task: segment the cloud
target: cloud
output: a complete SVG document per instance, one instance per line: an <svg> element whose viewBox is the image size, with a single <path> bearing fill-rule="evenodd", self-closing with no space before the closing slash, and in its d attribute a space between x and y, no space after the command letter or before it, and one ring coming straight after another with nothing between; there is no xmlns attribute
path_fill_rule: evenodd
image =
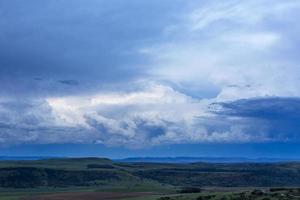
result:
<svg viewBox="0 0 300 200"><path fill-rule="evenodd" d="M58 81L59 83L67 85L74 86L79 85L79 82L75 80L62 80Z"/></svg>
<svg viewBox="0 0 300 200"><path fill-rule="evenodd" d="M256 26L267 19L270 16L278 18L284 18L286 13L300 6L299 2L297 2L290 0L282 2L278 2L271 4L273 2L269 0L256 1L250 1L230 0L225 2L218 0L211 1L205 2L205 4L198 9L196 9L189 15L187 17L190 23L191 30L195 31L202 30L211 26L219 26L223 24L228 25L230 21L235 25L246 26ZM265 8L268 7L268 9ZM219 23L222 22L222 24Z"/></svg>
<svg viewBox="0 0 300 200"><path fill-rule="evenodd" d="M166 134L167 131L178 131L181 135L183 130L181 126L189 123L193 120L195 115L201 114L201 107L206 108L202 105L197 103L197 100L183 94L174 90L170 87L161 85L152 85L141 90L129 93L115 93L99 94L91 96L57 98L53 99L48 99L48 103L51 107L58 121L67 125L76 126L81 125L90 128L99 133L102 143L113 145L118 145L130 146L130 144L145 146L152 145L155 137Z"/></svg>
<svg viewBox="0 0 300 200"><path fill-rule="evenodd" d="M211 105L216 105L221 107L220 111L216 110L215 113L229 116L244 117L250 117L259 118L271 120L282 119L290 120L291 119L300 120L300 98L288 98L270 97L266 98L245 99L239 100L232 102L226 102L213 104Z"/></svg>
<svg viewBox="0 0 300 200"><path fill-rule="evenodd" d="M157 145L191 143L236 143L293 140L298 139L297 132L297 125L299 121L299 112L297 108L300 104L299 99L287 98L252 99L227 102L212 103L212 100L198 100L181 93L168 86L155 84L142 90L129 93L114 93L98 94L90 96L75 96L56 98L50 98L46 101L6 102L1 102L0 137L1 145L6 145L22 143L38 144L61 143L100 143L109 146L124 146L128 148L143 148ZM11 112L14 110L19 112Z"/></svg>
<svg viewBox="0 0 300 200"><path fill-rule="evenodd" d="M159 1L143 2L133 0L129 3L125 3L121 0L116 0L112 3L95 0L89 0L84 2L77 0L71 2L67 0L57 1L49 1L42 3L36 0L30 0L25 3L15 0L0 3L0 27L1 31L0 36L0 83L2 87L0 95L10 95L11 91L21 96L51 96L70 95L80 91L88 92L101 90L103 86L108 87L133 81L146 75L146 70L140 66L148 62L146 58L135 53L137 49L160 38L161 29L169 23L170 13L176 10L181 13L181 7L175 1L167 0L162 5ZM77 90L71 87L57 86L57 79L69 84L65 80L75 80L81 83L81 87ZM35 81L36 76L44 81L39 82Z"/></svg>
<svg viewBox="0 0 300 200"><path fill-rule="evenodd" d="M232 35L226 36L223 39L224 41L239 45L239 46L243 46L246 48L252 48L257 50L261 50L268 49L272 47L277 44L280 40L280 36L279 35L275 33L261 32L257 32L255 33L244 33L240 34L236 33Z"/></svg>
<svg viewBox="0 0 300 200"><path fill-rule="evenodd" d="M45 101L39 100L22 102L7 100L2 102L0 114L1 118L1 132L0 137L3 144L34 143L38 144L59 143L102 143L106 145L133 147L140 148L148 146L172 143L209 141L229 139L217 135L211 136L207 135L204 127L199 126L196 122L196 116L206 116L205 110L207 103L198 101L167 86L154 84L138 91L127 93L119 93L113 92L82 96L75 96L54 98L50 98ZM22 136L17 139L17 135Z"/></svg>
<svg viewBox="0 0 300 200"><path fill-rule="evenodd" d="M211 111L215 113L219 116L227 119L234 118L247 123L250 125L254 135L260 130L263 130L264 135L271 140L286 141L299 141L299 128L298 124L300 123L300 98L288 98L270 97L268 98L262 98L246 99L229 102L215 103L211 105Z"/></svg>
<svg viewBox="0 0 300 200"><path fill-rule="evenodd" d="M154 77L159 80L167 80L178 85L188 85L199 89L195 91L205 91L205 88L219 88L218 99L223 100L232 100L242 98L249 98L271 96L300 96L299 91L296 87L299 83L299 60L294 54L299 46L294 36L300 29L293 19L298 15L297 10L300 4L294 1L272 2L268 0L260 1L217 1L206 1L200 4L194 4L194 8L184 16L181 23L174 24L168 33L170 39L142 49L140 53L151 57L153 63L149 68ZM234 89L226 86L237 85ZM244 85L252 85L246 89Z"/></svg>
<svg viewBox="0 0 300 200"><path fill-rule="evenodd" d="M69 126L57 121L56 117L53 112L51 107L45 100L36 100L28 99L26 100L5 100L0 103L0 146L8 146L16 144L35 144L68 143L92 143L96 136L87 129L85 129L79 125L75 127Z"/></svg>
<svg viewBox="0 0 300 200"><path fill-rule="evenodd" d="M91 0L84 2L77 0L71 2L66 0L41 2L36 0L30 0L24 3L12 0L8 2L0 2L0 59L0 145L20 144L77 143L100 143L111 146L121 146L141 148L156 145L190 143L221 143L279 141L299 140L298 131L299 114L298 107L300 94L299 41L300 27L298 21L300 3L291 0L283 1L260 0L246 1L232 0L194 1L170 0L149 2L134 0L125 3L121 0L110 2Z"/></svg>

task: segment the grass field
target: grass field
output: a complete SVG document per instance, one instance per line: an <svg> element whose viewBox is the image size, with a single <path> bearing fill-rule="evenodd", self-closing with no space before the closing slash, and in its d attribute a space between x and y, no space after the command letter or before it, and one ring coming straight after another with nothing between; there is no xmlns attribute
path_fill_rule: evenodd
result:
<svg viewBox="0 0 300 200"><path fill-rule="evenodd" d="M155 188L147 187L149 188L144 187L138 188L140 187L134 188L109 188L105 189L101 188L102 189L91 187L80 187L78 188L72 187L70 188L62 188L56 189L52 188L36 189L27 189L17 190L11 189L7 190L3 189L0 193L0 200L18 200L22 199L26 200L49 199L75 199L95 199L93 198L100 199L98 198L105 199L125 199L131 197L147 196L169 194L176 191L171 189L165 188Z"/></svg>
<svg viewBox="0 0 300 200"><path fill-rule="evenodd" d="M0 162L0 200L36 200L40 199L51 200L101 199L152 200L195 200L212 199L210 200L243 199L273 200L282 199L300 199L299 190L294 188L300 186L300 163L238 163L224 164L203 163L181 164L153 163L120 163L114 162L108 159L90 158L82 158L80 159L55 159L32 161L4 161ZM284 190L268 190L275 187L285 187ZM198 190L195 194L195 189Z"/></svg>

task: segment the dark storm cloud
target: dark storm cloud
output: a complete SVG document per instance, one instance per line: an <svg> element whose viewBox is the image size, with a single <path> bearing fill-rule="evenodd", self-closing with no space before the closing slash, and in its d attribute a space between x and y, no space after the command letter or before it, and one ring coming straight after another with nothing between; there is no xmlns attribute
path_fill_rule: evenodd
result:
<svg viewBox="0 0 300 200"><path fill-rule="evenodd" d="M299 140L300 128L300 98L283 98L276 97L272 98L264 98L246 99L230 102L211 104L212 112L216 113L218 117L224 118L229 117L237 119L238 123L246 123L250 129L253 135L258 133L256 132L263 130L263 133L270 138L278 138L282 140Z"/></svg>
<svg viewBox="0 0 300 200"><path fill-rule="evenodd" d="M51 80L76 80L87 83L86 87L93 87L97 84L106 84L126 81L134 79L146 73L142 65L148 61L136 52L143 45L159 40L162 34L163 28L175 18L171 13L175 8L181 8L173 1L167 0L163 2L159 1L143 2L136 0L125 1L117 0L110 1L96 0L75 0L71 1L65 0L42 1L36 0L23 1L19 0L0 1L0 81L4 88L13 88L18 93L25 93L29 90L39 89L39 93L43 90L58 90L53 88ZM45 79L46 85L32 81L37 77Z"/></svg>
<svg viewBox="0 0 300 200"><path fill-rule="evenodd" d="M219 111L214 111L218 114L230 116L243 117L247 117L264 119L271 120L300 120L300 98L279 98L268 98L246 99L238 100L233 102L229 102L213 104L211 105L219 105L222 109Z"/></svg>

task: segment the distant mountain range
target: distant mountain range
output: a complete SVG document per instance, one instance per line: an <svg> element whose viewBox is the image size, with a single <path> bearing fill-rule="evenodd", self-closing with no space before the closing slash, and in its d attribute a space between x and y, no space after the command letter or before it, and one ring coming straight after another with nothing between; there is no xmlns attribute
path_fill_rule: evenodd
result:
<svg viewBox="0 0 300 200"><path fill-rule="evenodd" d="M274 158L253 158L233 157L183 157L131 157L133 158L118 159L113 161L124 162L135 162L156 163L194 163L198 162L219 163L242 163L246 162L253 163L276 162L278 162L300 161L300 159L294 159Z"/></svg>
<svg viewBox="0 0 300 200"><path fill-rule="evenodd" d="M12 156L0 156L0 160L5 161L16 161L31 160L37 160L50 159L55 157L42 157L36 156L28 157L14 156L16 157Z"/></svg>
<svg viewBox="0 0 300 200"><path fill-rule="evenodd" d="M118 162L129 162L134 163L138 162L147 163L195 163L199 162L212 163L268 163L283 162L287 162L300 161L300 159L284 158L254 158L234 157L129 157L131 158L117 159L112 159L113 161ZM37 156L27 157L15 156L17 157L4 156L0 156L0 161L15 161L36 160L41 160L57 158L65 158L63 157L41 157Z"/></svg>

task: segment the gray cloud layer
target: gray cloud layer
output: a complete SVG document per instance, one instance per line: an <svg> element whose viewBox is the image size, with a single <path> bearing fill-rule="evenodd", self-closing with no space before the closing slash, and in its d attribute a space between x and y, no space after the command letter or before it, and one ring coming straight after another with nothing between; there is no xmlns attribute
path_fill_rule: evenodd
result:
<svg viewBox="0 0 300 200"><path fill-rule="evenodd" d="M240 119L243 119L251 125L252 131L254 134L258 132L260 128L267 137L276 139L285 141L284 140L299 141L299 134L300 130L299 126L300 120L300 98L264 98L262 99L256 99L240 100L233 102L226 103L222 103L218 104L222 108L216 112L217 115L231 117L236 117Z"/></svg>
<svg viewBox="0 0 300 200"><path fill-rule="evenodd" d="M176 2L167 0L162 4L158 1L144 2L132 0L126 2L119 0L107 1L90 0L86 1L76 0L71 2L67 0L42 2L37 0L23 1L0 1L0 25L1 29L0 38L0 79L3 93L7 90L13 89L18 93L24 93L28 96L31 91L38 91L40 95L44 91L63 94L70 88L61 89L55 84L57 80L73 80L83 83L85 90L100 87L97 85L123 82L137 78L146 73L141 65L145 64L146 59L142 56L135 53L140 47L159 40L162 28L173 21L172 10L180 8ZM43 78L43 82L37 83L33 80Z"/></svg>

